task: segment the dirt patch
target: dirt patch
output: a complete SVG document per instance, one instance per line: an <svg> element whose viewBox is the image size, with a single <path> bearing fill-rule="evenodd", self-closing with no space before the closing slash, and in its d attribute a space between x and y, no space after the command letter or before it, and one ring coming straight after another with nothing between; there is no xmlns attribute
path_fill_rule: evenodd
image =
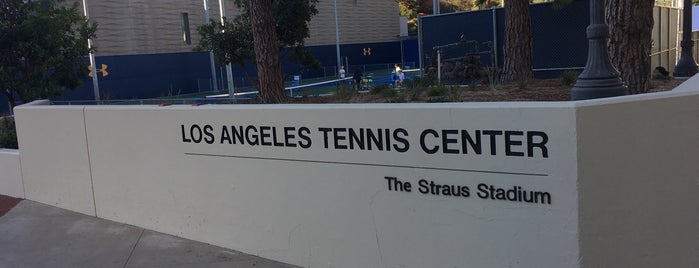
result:
<svg viewBox="0 0 699 268"><path fill-rule="evenodd" d="M340 90L337 94L329 96L314 96L290 99L289 103L396 103L445 102L490 102L513 101L570 101L571 90L574 84L564 85L560 79L534 79L530 81L490 84L484 83L454 86L432 87L417 91L411 88L403 87L387 91L376 90L368 92L356 93L348 89ZM665 91L673 89L686 80L662 79L664 80L652 80L651 92ZM238 103L259 103L259 100L246 100Z"/></svg>
<svg viewBox="0 0 699 268"><path fill-rule="evenodd" d="M23 199L0 195L0 218L4 215L17 205Z"/></svg>

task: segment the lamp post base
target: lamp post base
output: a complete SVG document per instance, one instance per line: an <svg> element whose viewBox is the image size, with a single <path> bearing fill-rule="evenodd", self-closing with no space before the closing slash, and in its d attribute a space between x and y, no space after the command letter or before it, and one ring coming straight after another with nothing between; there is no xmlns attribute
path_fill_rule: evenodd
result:
<svg viewBox="0 0 699 268"><path fill-rule="evenodd" d="M619 77L610 77L608 78L601 78L587 79L579 78L576 83L571 92L571 100L580 100L602 98L626 95L627 87L623 85Z"/></svg>

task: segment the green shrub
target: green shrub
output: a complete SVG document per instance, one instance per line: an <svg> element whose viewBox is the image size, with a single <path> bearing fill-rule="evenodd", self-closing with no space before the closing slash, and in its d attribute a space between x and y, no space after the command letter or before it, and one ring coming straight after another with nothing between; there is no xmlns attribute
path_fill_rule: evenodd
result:
<svg viewBox="0 0 699 268"><path fill-rule="evenodd" d="M337 88L337 91L335 96L338 101L344 102L349 101L354 94L355 92L353 88L344 84L339 84Z"/></svg>
<svg viewBox="0 0 699 268"><path fill-rule="evenodd" d="M13 117L0 117L0 148L17 149L18 145L15 124Z"/></svg>
<svg viewBox="0 0 699 268"><path fill-rule="evenodd" d="M370 93L376 95L374 94L379 94L383 92L384 90L389 89L390 89L390 86L386 84L380 84L375 86L370 89Z"/></svg>
<svg viewBox="0 0 699 268"><path fill-rule="evenodd" d="M435 87L430 87L427 92L427 95L430 97L438 96L442 96L446 95L449 91L449 90L447 87L443 86L433 86Z"/></svg>
<svg viewBox="0 0 699 268"><path fill-rule="evenodd" d="M437 103L448 102L452 102L452 101L449 97L445 96L430 96L426 101L426 102L431 103Z"/></svg>
<svg viewBox="0 0 699 268"><path fill-rule="evenodd" d="M475 91L477 90L478 82L477 80L473 80L471 81L470 81L468 85L468 89L471 91Z"/></svg>
<svg viewBox="0 0 699 268"><path fill-rule="evenodd" d="M387 103L404 103L406 102L404 98L402 96L398 95L399 96L390 97L392 98L388 98L384 101Z"/></svg>
<svg viewBox="0 0 699 268"><path fill-rule="evenodd" d="M435 85L435 79L431 77L413 77L413 78L404 82L406 88L426 88Z"/></svg>
<svg viewBox="0 0 699 268"><path fill-rule="evenodd" d="M572 85L576 82L579 75L579 73L575 71L567 70L562 73L561 74L559 78L561 85L567 86L571 86Z"/></svg>
<svg viewBox="0 0 699 268"><path fill-rule="evenodd" d="M501 82L500 71L499 69L491 67L490 67L485 70L485 81L488 85L489 89L493 90L497 90Z"/></svg>
<svg viewBox="0 0 699 268"><path fill-rule="evenodd" d="M523 90L528 89L531 82L532 81L528 78L522 78L517 81L518 89Z"/></svg>
<svg viewBox="0 0 699 268"><path fill-rule="evenodd" d="M381 95L385 98L389 98L394 97L397 95L397 91L391 88L387 87L381 90Z"/></svg>
<svg viewBox="0 0 699 268"><path fill-rule="evenodd" d="M456 102L460 101L461 92L461 88L457 86L451 86L453 87L449 87L449 97L452 102Z"/></svg>

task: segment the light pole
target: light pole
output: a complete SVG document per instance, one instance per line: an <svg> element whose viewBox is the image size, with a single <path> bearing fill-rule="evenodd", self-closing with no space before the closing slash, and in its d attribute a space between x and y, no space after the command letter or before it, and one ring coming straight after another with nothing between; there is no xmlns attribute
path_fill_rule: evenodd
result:
<svg viewBox="0 0 699 268"><path fill-rule="evenodd" d="M682 41L681 42L681 53L680 58L673 72L673 77L677 79L686 79L697 73L697 65L692 55L693 41L691 40L692 30L691 24L692 24L692 0L684 0L683 7Z"/></svg>
<svg viewBox="0 0 699 268"><path fill-rule="evenodd" d="M89 54L90 66L91 66L93 86L95 101L97 102L101 101L97 74L98 70L95 61L95 57L93 52L92 51L93 43L92 45L92 41L89 37L88 40L88 47L90 50ZM83 6L84 16L85 16L87 20L89 17L87 5L86 0L82 0Z"/></svg>
<svg viewBox="0 0 699 268"><path fill-rule="evenodd" d="M335 73L337 74L339 71L341 64L340 48L339 33L338 15L337 8L337 0L334 0L334 9L335 25L336 41L336 45L337 69Z"/></svg>
<svg viewBox="0 0 699 268"><path fill-rule="evenodd" d="M234 91L233 83L232 70L231 63L227 63L226 65L227 85L228 83L229 98L235 98ZM223 0L219 0L220 15L221 23L222 27L225 26L225 19L224 21L225 15L225 10L223 2Z"/></svg>
<svg viewBox="0 0 699 268"><path fill-rule="evenodd" d="M619 77L619 73L612 64L609 55L607 45L609 34L609 27L605 24L604 17L605 12L604 7L604 0L590 0L590 19L591 23L587 28L587 36L589 44L587 62L584 70L581 74L572 90L571 95L571 100L579 100L601 98L624 95L626 92L626 88Z"/></svg>
<svg viewBox="0 0 699 268"><path fill-rule="evenodd" d="M440 12L439 0L433 0L433 15L438 15Z"/></svg>
<svg viewBox="0 0 699 268"><path fill-rule="evenodd" d="M214 91L218 91L217 77L216 74L214 58L213 51L209 50L210 63L211 67L212 79L212 90ZM205 15L205 23L210 24L210 20L209 7L208 0L203 0Z"/></svg>

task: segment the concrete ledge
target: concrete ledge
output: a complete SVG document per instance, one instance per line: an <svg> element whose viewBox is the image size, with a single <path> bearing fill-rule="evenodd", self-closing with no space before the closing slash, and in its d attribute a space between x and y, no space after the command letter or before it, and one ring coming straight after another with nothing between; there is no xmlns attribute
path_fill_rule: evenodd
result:
<svg viewBox="0 0 699 268"><path fill-rule="evenodd" d="M0 195L4 195L21 198L25 198L21 173L20 158L19 151L12 149L0 149Z"/></svg>
<svg viewBox="0 0 699 268"><path fill-rule="evenodd" d="M699 188L696 183L699 169L695 164L699 149L699 104L698 79L690 79L685 90L573 102L533 102L406 104L298 105L112 106L20 106L16 112L26 198L100 217L306 267L699 267L699 238L692 223L699 222Z"/></svg>

